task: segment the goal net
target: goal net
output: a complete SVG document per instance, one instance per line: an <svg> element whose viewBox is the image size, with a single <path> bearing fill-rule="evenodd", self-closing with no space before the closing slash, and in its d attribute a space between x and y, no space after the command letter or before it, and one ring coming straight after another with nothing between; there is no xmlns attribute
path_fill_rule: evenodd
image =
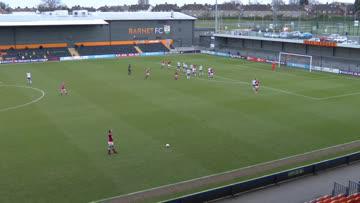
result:
<svg viewBox="0 0 360 203"><path fill-rule="evenodd" d="M312 56L308 55L295 54L293 53L280 52L279 54L278 63L279 67L283 66L287 67L291 67L302 68L309 70L311 73L312 69Z"/></svg>

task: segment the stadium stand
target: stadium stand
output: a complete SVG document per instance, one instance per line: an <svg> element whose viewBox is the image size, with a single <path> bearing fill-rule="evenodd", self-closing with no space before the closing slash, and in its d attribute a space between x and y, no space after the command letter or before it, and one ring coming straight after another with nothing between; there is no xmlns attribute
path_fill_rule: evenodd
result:
<svg viewBox="0 0 360 203"><path fill-rule="evenodd" d="M360 193L355 193L357 194L347 195L340 194L336 196L329 195L325 195L309 202L307 203L360 203Z"/></svg>
<svg viewBox="0 0 360 203"><path fill-rule="evenodd" d="M8 60L19 60L40 59L52 59L62 57L71 56L67 48L65 47L61 47L63 48L47 48L27 49L13 49L13 48L5 50L0 51L3 59Z"/></svg>
<svg viewBox="0 0 360 203"><path fill-rule="evenodd" d="M336 68L341 70L348 71L360 72L360 65L359 60L355 59L351 59L343 57L321 56L321 52L319 52L312 54L313 58L312 65L315 66L325 67L332 68ZM229 53L235 55L239 55L245 57L254 57L263 58L269 60L278 61L279 52L277 51L252 48L252 49L249 48L237 49L233 47L221 47L218 51ZM304 53L300 53L298 54L302 54ZM301 61L297 62L301 63Z"/></svg>
<svg viewBox="0 0 360 203"><path fill-rule="evenodd" d="M124 54L137 53L137 52L133 45L117 45L113 46L79 46L76 48L79 54L83 56L90 55L94 55L113 54Z"/></svg>
<svg viewBox="0 0 360 203"><path fill-rule="evenodd" d="M169 52L169 51L163 44L159 43L155 43L153 44L141 44L137 45L141 50L143 52Z"/></svg>
<svg viewBox="0 0 360 203"><path fill-rule="evenodd" d="M169 52L169 49L161 43L137 44L120 44L123 42L112 42L115 44L111 46L109 42L89 42L85 43L77 43L75 48L67 47L66 43L60 45L64 47L57 47L53 48L48 46L54 46L57 44L47 44L39 47L39 45L27 45L5 46L0 47L0 60L20 60L43 59L56 60L61 57L76 56L100 55L113 54L131 54L147 52ZM40 48L33 48L38 47Z"/></svg>
<svg viewBox="0 0 360 203"><path fill-rule="evenodd" d="M324 195L316 199L312 200L306 203L360 203L360 182L356 182L350 180L348 184L348 186L343 185L336 182L334 184L331 195Z"/></svg>

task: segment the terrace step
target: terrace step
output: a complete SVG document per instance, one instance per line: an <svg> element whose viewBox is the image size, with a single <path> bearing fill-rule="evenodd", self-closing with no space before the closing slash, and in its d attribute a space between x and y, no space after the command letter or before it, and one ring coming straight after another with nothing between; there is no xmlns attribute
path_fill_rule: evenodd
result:
<svg viewBox="0 0 360 203"><path fill-rule="evenodd" d="M74 48L68 48L69 51L72 56L80 56L80 55L76 49Z"/></svg>
<svg viewBox="0 0 360 203"><path fill-rule="evenodd" d="M140 54L144 52L137 46L134 46L134 47L139 54L140 52Z"/></svg>

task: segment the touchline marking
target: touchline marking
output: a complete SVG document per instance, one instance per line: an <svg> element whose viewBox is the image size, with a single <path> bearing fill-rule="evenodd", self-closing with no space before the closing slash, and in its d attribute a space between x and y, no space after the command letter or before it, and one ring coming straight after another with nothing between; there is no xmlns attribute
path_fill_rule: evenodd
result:
<svg viewBox="0 0 360 203"><path fill-rule="evenodd" d="M94 201L89 202L92 203L97 203L107 201L114 199L119 198L126 196L137 194L149 191L168 187L176 185L199 180L208 178L225 174L234 172L236 171L245 169L259 166L269 164L296 157L314 153L321 151L327 150L332 148L336 148L344 145L348 145L354 143L359 142L360 140L355 140L353 141L341 144L331 146L319 149L314 150L307 152L289 156L275 160L260 163L240 168L227 171L213 174L183 181L178 182L157 187L146 189L131 193L115 196Z"/></svg>
<svg viewBox="0 0 360 203"><path fill-rule="evenodd" d="M9 107L1 109L0 108L0 112L9 111L7 110L12 110L24 107L32 104L35 103L39 102L40 100L44 98L45 94L46 93L42 90L37 88L25 86L13 85L0 85L0 87L14 87L23 88L32 89L37 91L41 93L42 95L36 99L26 103L20 105L12 106L14 107Z"/></svg>

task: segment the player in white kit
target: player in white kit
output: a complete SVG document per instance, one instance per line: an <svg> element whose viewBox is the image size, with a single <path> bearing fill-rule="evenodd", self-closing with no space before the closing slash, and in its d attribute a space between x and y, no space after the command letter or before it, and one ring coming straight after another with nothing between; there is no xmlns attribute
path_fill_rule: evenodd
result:
<svg viewBox="0 0 360 203"><path fill-rule="evenodd" d="M201 64L199 67L199 76L203 76L203 66Z"/></svg>
<svg viewBox="0 0 360 203"><path fill-rule="evenodd" d="M186 72L188 68L188 66L185 62L183 65L183 71Z"/></svg>
<svg viewBox="0 0 360 203"><path fill-rule="evenodd" d="M30 85L32 84L32 77L30 72L27 72L26 75L27 81L29 86Z"/></svg>
<svg viewBox="0 0 360 203"><path fill-rule="evenodd" d="M196 66L197 65L193 65L192 71L192 75L195 77L197 73Z"/></svg>
<svg viewBox="0 0 360 203"><path fill-rule="evenodd" d="M186 73L187 79L190 79L191 75L191 70L189 67L187 70L186 68Z"/></svg>
<svg viewBox="0 0 360 203"><path fill-rule="evenodd" d="M253 90L256 92L254 93L258 93L260 85L259 79L258 81L256 78L253 80L252 79L252 84Z"/></svg>

